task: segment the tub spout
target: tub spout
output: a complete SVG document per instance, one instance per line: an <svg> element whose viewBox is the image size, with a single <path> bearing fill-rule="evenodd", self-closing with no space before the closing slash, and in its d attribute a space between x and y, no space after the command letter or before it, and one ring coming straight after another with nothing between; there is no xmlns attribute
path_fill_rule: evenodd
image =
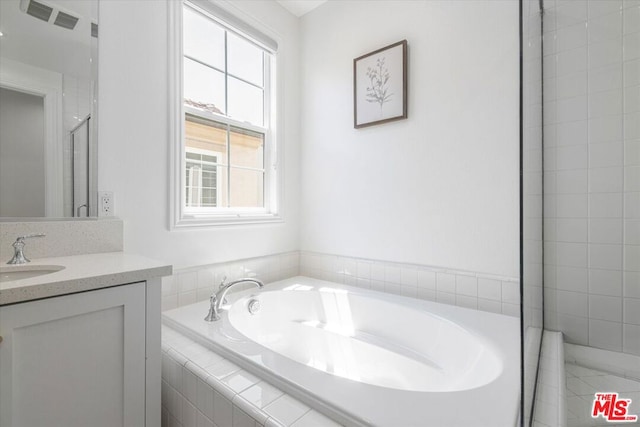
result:
<svg viewBox="0 0 640 427"><path fill-rule="evenodd" d="M203 319L208 322L216 321L220 319L219 313L222 305L225 301L225 297L230 288L238 284L245 283L251 283L255 285L259 288L263 288L263 282L257 279L249 278L243 278L231 282L227 284L224 283L224 278L217 292L212 294L210 298L210 306L208 315Z"/></svg>

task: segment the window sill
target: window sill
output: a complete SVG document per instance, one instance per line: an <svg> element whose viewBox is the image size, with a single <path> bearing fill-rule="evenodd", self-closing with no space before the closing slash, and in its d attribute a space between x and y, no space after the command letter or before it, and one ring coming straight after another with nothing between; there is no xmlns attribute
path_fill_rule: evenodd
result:
<svg viewBox="0 0 640 427"><path fill-rule="evenodd" d="M248 214L245 213L241 214L202 215L185 215L181 218L175 221L172 225L172 229L180 229L201 227L212 227L229 226L242 225L269 224L283 222L283 218L278 214L268 214L264 213L256 214Z"/></svg>

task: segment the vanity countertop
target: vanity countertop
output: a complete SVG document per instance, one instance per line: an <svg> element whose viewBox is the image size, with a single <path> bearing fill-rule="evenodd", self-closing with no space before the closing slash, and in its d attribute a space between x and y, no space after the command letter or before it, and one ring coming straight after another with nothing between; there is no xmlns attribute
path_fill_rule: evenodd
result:
<svg viewBox="0 0 640 427"><path fill-rule="evenodd" d="M31 269L44 268L48 266L64 266L62 270L39 276L4 282L0 282L0 306L10 304L115 286L143 281L172 274L172 266L142 256L121 252L104 253L33 259L30 263L17 266L3 265L3 272L26 267Z"/></svg>

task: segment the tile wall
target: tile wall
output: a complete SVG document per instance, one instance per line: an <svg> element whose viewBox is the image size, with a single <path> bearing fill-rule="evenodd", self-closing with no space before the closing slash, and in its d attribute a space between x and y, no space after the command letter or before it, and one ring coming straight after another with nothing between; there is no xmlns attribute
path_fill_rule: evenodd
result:
<svg viewBox="0 0 640 427"><path fill-rule="evenodd" d="M338 283L434 301L513 316L520 316L519 279L435 267L396 263L326 254L296 251L287 253L184 269L175 269L173 276L163 278L162 310L166 310L207 299L226 275L228 281L242 277L257 277L267 283L299 275L333 281Z"/></svg>
<svg viewBox="0 0 640 427"><path fill-rule="evenodd" d="M544 147L545 328L562 331L567 342L640 355L640 2L636 0L570 0L544 1Z"/></svg>
<svg viewBox="0 0 640 427"><path fill-rule="evenodd" d="M174 269L174 275L162 278L162 311L167 310L199 301L208 299L225 277L227 282L244 277L255 277L267 283L299 275L299 262L300 256L298 251L277 254L261 257L252 258L183 269ZM239 285L239 289L243 289L243 285Z"/></svg>
<svg viewBox="0 0 640 427"><path fill-rule="evenodd" d="M300 252L300 274L307 276L374 290L486 311L514 316L519 316L520 306L520 292L518 279L487 274L420 265L386 262L382 261L308 252Z"/></svg>

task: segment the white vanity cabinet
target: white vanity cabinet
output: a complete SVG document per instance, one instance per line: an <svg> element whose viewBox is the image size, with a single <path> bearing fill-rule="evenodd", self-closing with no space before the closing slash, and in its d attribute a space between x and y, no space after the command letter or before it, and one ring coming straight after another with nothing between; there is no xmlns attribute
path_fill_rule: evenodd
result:
<svg viewBox="0 0 640 427"><path fill-rule="evenodd" d="M0 306L0 427L92 427L143 426L152 427L160 425L160 278L154 278L149 280L14 304Z"/></svg>

